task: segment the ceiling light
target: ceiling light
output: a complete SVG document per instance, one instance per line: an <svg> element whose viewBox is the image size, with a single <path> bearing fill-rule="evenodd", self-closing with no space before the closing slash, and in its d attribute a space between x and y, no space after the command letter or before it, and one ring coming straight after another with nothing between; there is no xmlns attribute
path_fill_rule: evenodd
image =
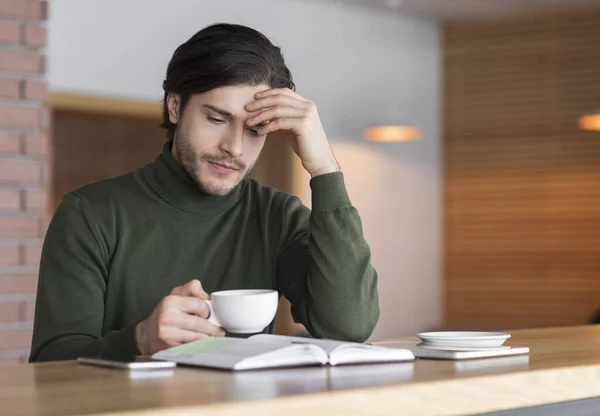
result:
<svg viewBox="0 0 600 416"><path fill-rule="evenodd" d="M586 115L579 118L578 123L580 128L584 130L591 131L600 131L600 110L598 112Z"/></svg>
<svg viewBox="0 0 600 416"><path fill-rule="evenodd" d="M418 140L421 136L421 130L413 127L396 125L387 125L385 126L377 126L368 128L363 131L363 137L367 140L378 142L404 142Z"/></svg>

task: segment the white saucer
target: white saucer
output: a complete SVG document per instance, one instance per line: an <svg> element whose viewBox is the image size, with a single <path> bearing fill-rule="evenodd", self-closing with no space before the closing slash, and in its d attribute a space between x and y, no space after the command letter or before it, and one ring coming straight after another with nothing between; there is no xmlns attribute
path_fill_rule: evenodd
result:
<svg viewBox="0 0 600 416"><path fill-rule="evenodd" d="M496 351L510 349L510 346L488 347L471 348L467 347L440 346L437 346L424 343L418 343L417 346L421 348L442 351Z"/></svg>
<svg viewBox="0 0 600 416"><path fill-rule="evenodd" d="M506 333L496 332L464 331L440 331L438 332L425 332L417 334L423 343L429 346L435 347L469 348L479 349L486 348L499 348L511 335Z"/></svg>

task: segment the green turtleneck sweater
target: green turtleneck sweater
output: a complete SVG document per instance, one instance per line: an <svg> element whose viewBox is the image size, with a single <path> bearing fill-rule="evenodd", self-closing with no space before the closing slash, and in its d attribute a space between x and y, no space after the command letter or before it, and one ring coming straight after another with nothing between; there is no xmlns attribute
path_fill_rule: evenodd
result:
<svg viewBox="0 0 600 416"><path fill-rule="evenodd" d="M370 250L363 237L361 221L346 192L342 173L338 172L311 178L312 212L293 196L262 185L247 177L229 195L218 197L205 194L171 155L169 141L155 161L129 174L88 185L66 195L54 215L47 233L42 252L30 361L74 359L80 356L126 357L139 354L135 339L135 325L149 316L161 299L175 287L199 278L207 294L219 290L249 288L267 288L277 290L291 302L294 320L303 324L312 336L364 342L371 335L379 315L376 272L370 263ZM264 331L272 331L272 324Z"/></svg>

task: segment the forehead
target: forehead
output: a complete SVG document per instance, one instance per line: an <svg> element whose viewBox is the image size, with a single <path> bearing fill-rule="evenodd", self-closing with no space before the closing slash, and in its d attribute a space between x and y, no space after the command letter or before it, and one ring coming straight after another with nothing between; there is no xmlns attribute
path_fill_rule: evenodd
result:
<svg viewBox="0 0 600 416"><path fill-rule="evenodd" d="M235 116L243 116L248 114L244 107L248 104L255 100L254 95L259 92L270 88L266 85L262 84L260 85L241 85L220 87L201 94L195 95L190 99L190 103L194 103L202 106L206 104L225 110Z"/></svg>

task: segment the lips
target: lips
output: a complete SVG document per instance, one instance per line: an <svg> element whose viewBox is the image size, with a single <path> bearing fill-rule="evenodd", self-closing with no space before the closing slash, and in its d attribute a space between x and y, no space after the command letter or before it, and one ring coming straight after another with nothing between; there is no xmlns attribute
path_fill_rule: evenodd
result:
<svg viewBox="0 0 600 416"><path fill-rule="evenodd" d="M211 163L218 166L228 169L233 170L239 170L239 168L235 166L231 165L223 164L222 163L210 162Z"/></svg>
<svg viewBox="0 0 600 416"><path fill-rule="evenodd" d="M236 166L209 161L209 165L217 172L225 175L234 173L240 170L241 169Z"/></svg>

